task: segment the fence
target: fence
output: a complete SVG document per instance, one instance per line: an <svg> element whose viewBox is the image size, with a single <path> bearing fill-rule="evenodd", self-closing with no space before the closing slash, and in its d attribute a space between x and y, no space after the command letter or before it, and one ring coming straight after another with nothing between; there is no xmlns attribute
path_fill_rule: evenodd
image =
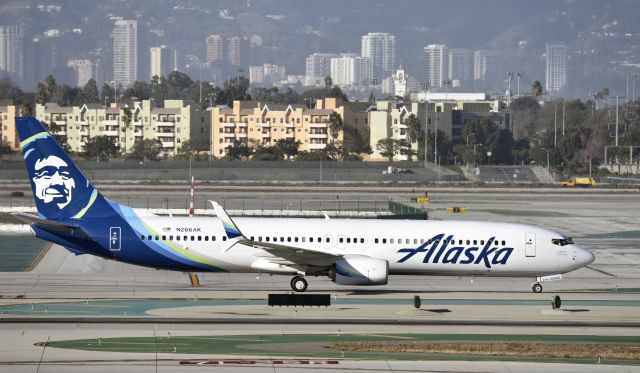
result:
<svg viewBox="0 0 640 373"><path fill-rule="evenodd" d="M391 199L387 197L318 199L314 198L292 197L247 197L217 198L204 196L194 199L194 208L202 215L213 214L213 209L208 201L214 199L226 209L238 215L292 215L298 212L302 215L321 215L325 212L335 216L346 215L350 216L369 214L369 216L386 215L397 215L417 217L426 217L426 210L423 205L417 204L409 199ZM189 197L120 197L113 200L131 207L159 211L175 211L187 213L189 206ZM26 197L0 197L0 206L7 208L35 208L34 198Z"/></svg>

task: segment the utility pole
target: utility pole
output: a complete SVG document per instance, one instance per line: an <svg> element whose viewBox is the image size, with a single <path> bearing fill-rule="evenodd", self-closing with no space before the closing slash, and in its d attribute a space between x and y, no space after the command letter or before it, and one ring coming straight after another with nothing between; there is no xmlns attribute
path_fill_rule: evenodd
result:
<svg viewBox="0 0 640 373"><path fill-rule="evenodd" d="M522 77L522 73L521 72L517 72L516 74L517 80L517 97L521 96L520 95L520 78Z"/></svg>
<svg viewBox="0 0 640 373"><path fill-rule="evenodd" d="M616 124L615 129L616 133L615 134L615 145L618 146L619 144L619 96L616 96Z"/></svg>
<svg viewBox="0 0 640 373"><path fill-rule="evenodd" d="M562 105L562 135L564 138L565 132L565 102L563 98Z"/></svg>
<svg viewBox="0 0 640 373"><path fill-rule="evenodd" d="M557 146L557 104L554 100L554 148L558 147Z"/></svg>

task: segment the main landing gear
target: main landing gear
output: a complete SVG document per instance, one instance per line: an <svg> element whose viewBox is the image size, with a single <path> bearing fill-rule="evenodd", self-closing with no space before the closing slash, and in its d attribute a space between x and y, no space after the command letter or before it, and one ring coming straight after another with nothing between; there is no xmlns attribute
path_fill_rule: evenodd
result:
<svg viewBox="0 0 640 373"><path fill-rule="evenodd" d="M541 293L543 288L542 289L542 285L539 283L535 283L532 287L532 291L535 293Z"/></svg>
<svg viewBox="0 0 640 373"><path fill-rule="evenodd" d="M302 276L296 276L294 277L293 277L290 284L292 289L297 292L303 292L307 289L308 285L308 284L304 277Z"/></svg>

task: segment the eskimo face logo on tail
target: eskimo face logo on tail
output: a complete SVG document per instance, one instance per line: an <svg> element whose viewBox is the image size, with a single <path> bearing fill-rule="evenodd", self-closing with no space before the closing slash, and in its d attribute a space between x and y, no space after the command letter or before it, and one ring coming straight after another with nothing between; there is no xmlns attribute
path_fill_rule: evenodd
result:
<svg viewBox="0 0 640 373"><path fill-rule="evenodd" d="M46 204L55 204L61 210L71 202L73 195L73 191L76 187L74 179L70 176L69 165L63 160L57 156L51 155L37 160L34 165L34 176L32 180L35 187L35 197L41 200Z"/></svg>

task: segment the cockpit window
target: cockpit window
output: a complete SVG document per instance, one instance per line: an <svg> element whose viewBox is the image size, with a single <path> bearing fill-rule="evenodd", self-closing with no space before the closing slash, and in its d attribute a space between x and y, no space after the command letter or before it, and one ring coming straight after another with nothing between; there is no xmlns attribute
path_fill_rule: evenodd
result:
<svg viewBox="0 0 640 373"><path fill-rule="evenodd" d="M552 244L559 246L564 246L572 244L574 244L572 238L568 237L567 238L559 239L553 239L551 240Z"/></svg>

